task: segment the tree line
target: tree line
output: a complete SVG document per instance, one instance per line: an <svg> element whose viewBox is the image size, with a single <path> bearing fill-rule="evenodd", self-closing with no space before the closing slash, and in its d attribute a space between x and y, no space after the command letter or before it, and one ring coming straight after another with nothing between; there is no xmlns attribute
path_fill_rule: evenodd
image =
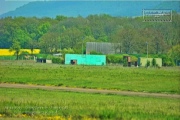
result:
<svg viewBox="0 0 180 120"><path fill-rule="evenodd" d="M68 17L59 15L54 18L45 17L43 18L29 17L31 18L19 17L8 17L0 19L0 48L12 48L13 43L19 44L20 48L28 48L32 50L35 48L40 48L42 53L55 53L59 52L64 49L70 49L77 53L81 53L82 49L81 45L86 46L85 42L110 42L116 44L117 53L128 54L145 54L147 51L147 44L149 54L165 54L172 50L173 47L180 44L180 36L179 32L180 24L180 15L174 12L173 13L172 17L172 22L143 22L143 17L128 17L114 17L106 14L94 15L89 15L88 17L84 18L80 16L76 17Z"/></svg>

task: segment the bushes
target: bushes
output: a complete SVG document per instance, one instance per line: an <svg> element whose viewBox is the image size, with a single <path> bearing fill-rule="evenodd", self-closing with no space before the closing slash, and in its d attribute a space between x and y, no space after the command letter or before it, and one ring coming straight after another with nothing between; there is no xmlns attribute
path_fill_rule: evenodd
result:
<svg viewBox="0 0 180 120"><path fill-rule="evenodd" d="M175 64L173 60L171 60L173 59L166 55L161 55L162 61L163 66L175 66Z"/></svg>
<svg viewBox="0 0 180 120"><path fill-rule="evenodd" d="M136 56L132 56L131 54L130 58L131 56L131 62L135 62L139 60L138 59Z"/></svg>
<svg viewBox="0 0 180 120"><path fill-rule="evenodd" d="M157 54L159 55L154 54L156 55L151 55L153 59L154 58L162 58L162 66L175 66L175 62L174 61L169 55L165 54Z"/></svg>
<svg viewBox="0 0 180 120"><path fill-rule="evenodd" d="M157 66L156 61L156 59L154 57L152 61L152 66L155 67Z"/></svg>
<svg viewBox="0 0 180 120"><path fill-rule="evenodd" d="M53 59L53 55L47 55L46 59L48 60L52 60Z"/></svg>
<svg viewBox="0 0 180 120"><path fill-rule="evenodd" d="M146 67L149 67L150 65L150 61L148 60L147 59Z"/></svg>
<svg viewBox="0 0 180 120"><path fill-rule="evenodd" d="M66 54L74 54L75 53L73 49L69 48L68 49L64 48L61 52L61 53Z"/></svg>
<svg viewBox="0 0 180 120"><path fill-rule="evenodd" d="M29 52L25 51L22 51L19 56L19 58L24 59L30 59L30 57Z"/></svg>
<svg viewBox="0 0 180 120"><path fill-rule="evenodd" d="M52 59L52 63L64 64L62 63L64 63L64 59L61 57L53 57Z"/></svg>
<svg viewBox="0 0 180 120"><path fill-rule="evenodd" d="M94 51L91 51L90 54L93 55L102 55L102 53Z"/></svg>
<svg viewBox="0 0 180 120"><path fill-rule="evenodd" d="M47 59L48 54L37 54L37 56L36 54L37 58Z"/></svg>
<svg viewBox="0 0 180 120"><path fill-rule="evenodd" d="M128 66L128 63L126 59L124 59L123 62L123 66L126 67Z"/></svg>
<svg viewBox="0 0 180 120"><path fill-rule="evenodd" d="M123 56L130 56L126 54L120 54L118 55L107 55L106 58L107 63L113 63L118 64L116 63L121 64L122 64L126 66L128 66L128 62L125 60L123 60ZM137 57L136 56L132 56L131 54L130 58L131 56L131 62L133 62L137 61Z"/></svg>
<svg viewBox="0 0 180 120"><path fill-rule="evenodd" d="M107 63L123 63L123 55L107 55L106 58Z"/></svg>

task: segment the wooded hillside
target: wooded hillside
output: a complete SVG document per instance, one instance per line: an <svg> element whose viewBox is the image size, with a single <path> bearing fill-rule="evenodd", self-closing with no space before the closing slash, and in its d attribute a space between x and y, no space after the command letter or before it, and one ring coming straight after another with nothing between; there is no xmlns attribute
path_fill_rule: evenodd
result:
<svg viewBox="0 0 180 120"><path fill-rule="evenodd" d="M76 17L56 16L56 19L46 17L44 18L39 18L33 17L29 18L21 17L17 17L13 18L9 17L2 19L0 19L0 48L10 48L14 40L20 42L21 48L28 48L32 49L36 48L40 48L42 53L55 53L60 50L70 48L77 53L81 53L82 49L81 46L87 42L106 42L119 43L120 45L121 53L129 53L127 54L136 53L141 54L146 53L146 48L147 42L149 47L149 53L155 54L162 53L166 53L174 46L180 43L180 30L179 32L180 24L180 15L174 12L173 15L172 22L144 22L142 17L131 18L119 17L113 17L109 15L105 14L99 15L89 15L88 17L84 18L80 16Z"/></svg>

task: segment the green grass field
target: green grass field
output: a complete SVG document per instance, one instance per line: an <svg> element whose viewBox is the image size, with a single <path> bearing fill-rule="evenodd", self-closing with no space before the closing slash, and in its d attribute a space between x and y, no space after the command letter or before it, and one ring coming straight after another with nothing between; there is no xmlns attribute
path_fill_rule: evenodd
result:
<svg viewBox="0 0 180 120"><path fill-rule="evenodd" d="M42 90L38 89L34 90L28 89L0 88L0 119L10 118L25 119L29 118L36 119L77 119L77 120L84 119L116 119L120 120L121 119L125 120L134 119L143 120L150 119L157 120L159 119L178 120L180 116L179 107L180 107L178 99L162 98L140 97L125 96L111 95L95 94L81 93L69 92Z"/></svg>
<svg viewBox="0 0 180 120"><path fill-rule="evenodd" d="M0 119L37 119L48 120L58 119L56 120L67 119L86 119L114 119L121 120L119 119L127 120L131 119L150 120L148 119L159 120L169 119L172 120L178 120L180 116L180 106L179 99L167 98L125 96L108 94L65 92L57 90L26 89L14 88L0 88ZM153 68L137 68L133 67L129 68L118 65L116 66L81 66L50 64L46 64L36 63L32 61L0 61L0 83L10 83L31 84L53 86L61 86L85 88L104 89L111 89L129 91L138 91L160 93L180 94L180 82L179 67Z"/></svg>
<svg viewBox="0 0 180 120"><path fill-rule="evenodd" d="M32 61L0 61L0 83L13 83L30 84L47 85L58 86L77 87L84 88L107 89L111 89L127 91L141 91L146 92L163 93L180 94L180 71L179 67L156 68L139 68L131 67L131 68L119 66L75 66L71 65L69 66L65 65L51 64L46 64L36 63Z"/></svg>

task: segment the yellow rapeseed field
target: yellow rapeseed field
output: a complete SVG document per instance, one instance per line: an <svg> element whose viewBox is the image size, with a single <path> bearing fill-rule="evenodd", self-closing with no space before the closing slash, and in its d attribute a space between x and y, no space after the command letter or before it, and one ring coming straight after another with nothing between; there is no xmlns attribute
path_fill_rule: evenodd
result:
<svg viewBox="0 0 180 120"><path fill-rule="evenodd" d="M14 55L15 51L10 52L9 49L0 49L0 56L9 56ZM34 49L33 52L33 54L39 54L40 53L40 49ZM21 54L22 51L26 51L27 52L30 54L31 54L31 50L29 49L21 49L20 52Z"/></svg>

